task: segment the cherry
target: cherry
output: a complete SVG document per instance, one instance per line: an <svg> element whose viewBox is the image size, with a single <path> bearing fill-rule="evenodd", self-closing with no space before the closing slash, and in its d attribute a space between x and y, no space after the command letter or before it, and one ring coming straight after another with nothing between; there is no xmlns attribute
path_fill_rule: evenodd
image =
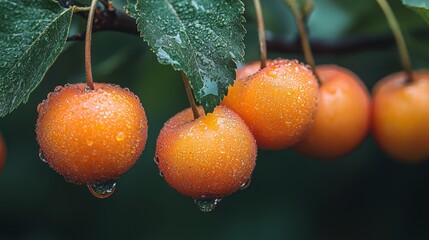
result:
<svg viewBox="0 0 429 240"><path fill-rule="evenodd" d="M266 67L245 78L241 78L253 72L255 63L251 64L243 70L237 70L237 79L222 103L239 114L249 127L257 141L258 147L266 149L280 149L288 147L296 143L306 134L312 123L317 110L318 96L318 85L315 77L309 68L295 60L275 60L268 62Z"/></svg>
<svg viewBox="0 0 429 240"><path fill-rule="evenodd" d="M373 120L372 131L377 142L383 150L396 159L408 162L419 162L429 158L429 113L428 109L429 103L429 71L414 71L412 75L413 79L410 83L406 73L402 72L395 73L388 76L378 82L373 90Z"/></svg>
<svg viewBox="0 0 429 240"><path fill-rule="evenodd" d="M368 91L360 79L352 72L344 68L334 65L323 65L316 67L316 70L321 82L319 90L320 97L318 109L314 122L307 136L300 141L294 148L303 155L320 159L334 159L342 156L350 152L359 145L368 133L370 126L370 113L371 105Z"/></svg>
<svg viewBox="0 0 429 240"><path fill-rule="evenodd" d="M189 108L173 116L163 127L157 140L155 160L166 182L173 188L185 196L195 199L201 210L209 212L212 208L206 209L205 206L214 207L220 199L236 191L250 179L255 165L257 151L256 142L249 129L238 115L224 106L217 106L212 114L202 115L194 120L192 110Z"/></svg>
<svg viewBox="0 0 429 240"><path fill-rule="evenodd" d="M6 148L4 140L0 132L0 171L2 171L3 170L6 157Z"/></svg>
<svg viewBox="0 0 429 240"><path fill-rule="evenodd" d="M55 88L54 92L49 93L47 100L43 101L38 107L39 114L36 127L37 140L40 146L41 154L45 161L56 171L63 176L70 182L90 185L116 179L128 170L136 161L144 150L147 137L147 121L145 112L137 96L128 90L115 85L94 83L95 89L91 90L86 84L81 83L77 84L68 84L63 87L59 86Z"/></svg>

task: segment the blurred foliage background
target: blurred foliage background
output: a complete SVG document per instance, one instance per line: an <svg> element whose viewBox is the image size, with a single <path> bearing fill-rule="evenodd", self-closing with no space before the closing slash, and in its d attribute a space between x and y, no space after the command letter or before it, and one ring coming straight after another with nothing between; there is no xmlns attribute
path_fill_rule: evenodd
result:
<svg viewBox="0 0 429 240"><path fill-rule="evenodd" d="M224 199L212 213L201 213L191 200L180 195L168 186L159 175L157 167L153 160L157 135L164 123L170 117L188 106L180 75L169 66L160 65L141 38L121 33L103 32L95 34L93 44L93 61L96 82L112 82L128 87L140 97L148 116L149 134L147 146L141 158L131 170L120 178L115 194L106 199L97 199L90 194L85 186L69 184L39 159L35 135L36 107L56 85L84 81L83 42L70 43L26 104L0 120L0 128L7 143L8 153L5 169L0 176L0 239L299 239L429 239L429 162L413 165L396 162L380 151L371 136L352 154L336 161L326 162L303 158L291 150L275 151L260 151L251 186ZM315 0L315 9L309 20L310 37L315 41L340 42L370 37L387 36L391 34L382 12L375 1L333 0ZM321 64L333 63L348 68L360 76L370 90L380 78L401 69L399 57L395 45L387 44L379 48L365 48L354 51L316 54L316 63ZM390 1L406 37L414 68L429 68L429 34L414 34L419 31L429 33L428 26L421 17L397 1ZM292 15L282 0L262 1L269 36L291 41L297 40L297 31ZM252 1L246 0L246 61L258 60L259 52L257 42L255 16ZM269 57L297 58L303 61L302 54L270 51ZM82 30L82 20L76 17L73 31Z"/></svg>

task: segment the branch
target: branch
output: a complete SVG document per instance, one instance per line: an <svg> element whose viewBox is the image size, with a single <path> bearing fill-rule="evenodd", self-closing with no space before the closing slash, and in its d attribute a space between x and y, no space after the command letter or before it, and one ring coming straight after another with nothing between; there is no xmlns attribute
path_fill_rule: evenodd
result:
<svg viewBox="0 0 429 240"><path fill-rule="evenodd" d="M137 28L136 20L128 15L124 12L117 9L112 5L106 1L101 1L104 7L102 10L99 6L95 12L93 26L93 32L108 31L115 31L127 33L135 35L139 35ZM88 6L73 0L56 0L64 7L70 7L74 6L83 7ZM84 41L85 37L85 33L82 32L72 36L68 37L67 41ZM80 12L74 13L87 20L88 18L88 12Z"/></svg>
<svg viewBox="0 0 429 240"><path fill-rule="evenodd" d="M369 36L362 36L336 40L328 40L316 39L310 40L310 44L314 53L317 54L343 54L378 49L385 49L394 45L395 43L394 37L390 34L385 35ZM93 32L108 31L115 31L127 33L139 36L137 28L136 20L128 15L124 12L116 9L111 5L103 9L97 8L94 18ZM290 53L302 53L302 49L299 38L294 41L288 41L281 38L277 37L272 34L267 33L267 48L271 51ZM86 5L77 2L73 0L56 0L64 7L78 6L82 7ZM86 38L84 33L79 33L68 37L67 41L82 41ZM429 37L429 32L426 30L421 30L413 33L412 35L418 37ZM75 13L85 19L89 16L87 12L79 12Z"/></svg>

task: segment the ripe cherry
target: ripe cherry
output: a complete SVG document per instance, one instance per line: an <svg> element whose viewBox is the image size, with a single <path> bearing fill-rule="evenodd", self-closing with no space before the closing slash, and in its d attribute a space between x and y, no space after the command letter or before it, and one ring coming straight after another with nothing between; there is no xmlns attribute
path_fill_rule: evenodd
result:
<svg viewBox="0 0 429 240"><path fill-rule="evenodd" d="M373 90L373 121L372 130L375 138L381 148L391 156L399 160L407 162L419 162L429 158L429 113L428 109L429 103L429 71L413 71L413 81L409 83L407 75L403 72L394 73L386 77L376 84Z"/></svg>
<svg viewBox="0 0 429 240"><path fill-rule="evenodd" d="M180 193L188 197L195 199L201 210L206 211L211 211L220 199L240 189L250 178L255 165L257 150L256 143L248 127L238 115L224 106L218 106L213 113L202 115L195 120L190 108L175 115L164 125L157 140L155 160L158 164L159 169L167 183Z"/></svg>
<svg viewBox="0 0 429 240"><path fill-rule="evenodd" d="M233 86L229 88L229 92L223 101L222 104L230 108L239 114L249 127L257 141L258 147L266 149L280 149L288 147L296 143L306 134L312 123L317 110L318 96L318 85L315 77L309 68L295 60L276 60L268 62L267 66L246 78L240 78L254 71L254 63L244 70L237 70L238 77Z"/></svg>
<svg viewBox="0 0 429 240"><path fill-rule="evenodd" d="M0 132L0 173L3 170L5 162L6 156L6 148L4 140Z"/></svg>
<svg viewBox="0 0 429 240"><path fill-rule="evenodd" d="M38 108L39 114L36 127L37 140L40 146L41 154L45 161L56 171L63 176L70 182L90 185L116 179L132 167L144 149L147 137L147 121L145 112L137 96L128 90L115 85L94 83L96 89L92 90L84 84L79 83L56 87L54 91L48 95L47 100L40 104Z"/></svg>
<svg viewBox="0 0 429 240"><path fill-rule="evenodd" d="M320 97L318 109L314 122L307 136L300 141L294 148L303 155L320 159L332 159L340 157L356 148L362 141L368 133L370 126L370 110L371 106L368 91L365 86L357 76L348 70L334 65L324 65L315 67L321 82L319 90Z"/></svg>

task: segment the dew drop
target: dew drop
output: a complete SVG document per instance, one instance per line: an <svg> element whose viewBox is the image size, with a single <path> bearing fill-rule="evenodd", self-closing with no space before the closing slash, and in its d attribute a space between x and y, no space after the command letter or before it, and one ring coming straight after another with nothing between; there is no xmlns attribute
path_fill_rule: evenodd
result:
<svg viewBox="0 0 429 240"><path fill-rule="evenodd" d="M86 93L91 91L91 88L89 86L85 86L84 91Z"/></svg>
<svg viewBox="0 0 429 240"><path fill-rule="evenodd" d="M123 141L125 137L125 134L122 132L118 132L116 136L116 140L119 141Z"/></svg>
<svg viewBox="0 0 429 240"><path fill-rule="evenodd" d="M57 86L54 88L54 92L58 93L59 92L61 91L63 87L61 86Z"/></svg>
<svg viewBox="0 0 429 240"><path fill-rule="evenodd" d="M67 183L71 183L74 184L75 183L71 177L69 176L64 176L64 178Z"/></svg>
<svg viewBox="0 0 429 240"><path fill-rule="evenodd" d="M214 199L203 199L197 200L199 199L194 199L194 202L197 207L203 212L209 212L213 210L214 210L218 203L222 200L221 198L217 199L216 198Z"/></svg>
<svg viewBox="0 0 429 240"><path fill-rule="evenodd" d="M86 139L86 143L88 146L92 146L94 143L95 142L90 139Z"/></svg>
<svg viewBox="0 0 429 240"><path fill-rule="evenodd" d="M101 199L106 198L112 195L114 192L116 188L116 181L114 180L110 180L102 183L97 183L89 185L87 185L88 188L92 195L93 195L96 197Z"/></svg>
<svg viewBox="0 0 429 240"><path fill-rule="evenodd" d="M163 178L164 178L164 174L160 171L159 170L159 175Z"/></svg>
<svg viewBox="0 0 429 240"><path fill-rule="evenodd" d="M154 161L157 166L159 163L159 159L156 155L154 158Z"/></svg>
<svg viewBox="0 0 429 240"><path fill-rule="evenodd" d="M46 157L41 149L39 149L39 156L40 160L44 162L45 163L47 163Z"/></svg>
<svg viewBox="0 0 429 240"><path fill-rule="evenodd" d="M39 103L37 107L37 111L39 114L43 105L42 103Z"/></svg>
<svg viewBox="0 0 429 240"><path fill-rule="evenodd" d="M239 190L243 190L247 189L250 185L252 180L252 178L249 178L247 181L242 184Z"/></svg>

